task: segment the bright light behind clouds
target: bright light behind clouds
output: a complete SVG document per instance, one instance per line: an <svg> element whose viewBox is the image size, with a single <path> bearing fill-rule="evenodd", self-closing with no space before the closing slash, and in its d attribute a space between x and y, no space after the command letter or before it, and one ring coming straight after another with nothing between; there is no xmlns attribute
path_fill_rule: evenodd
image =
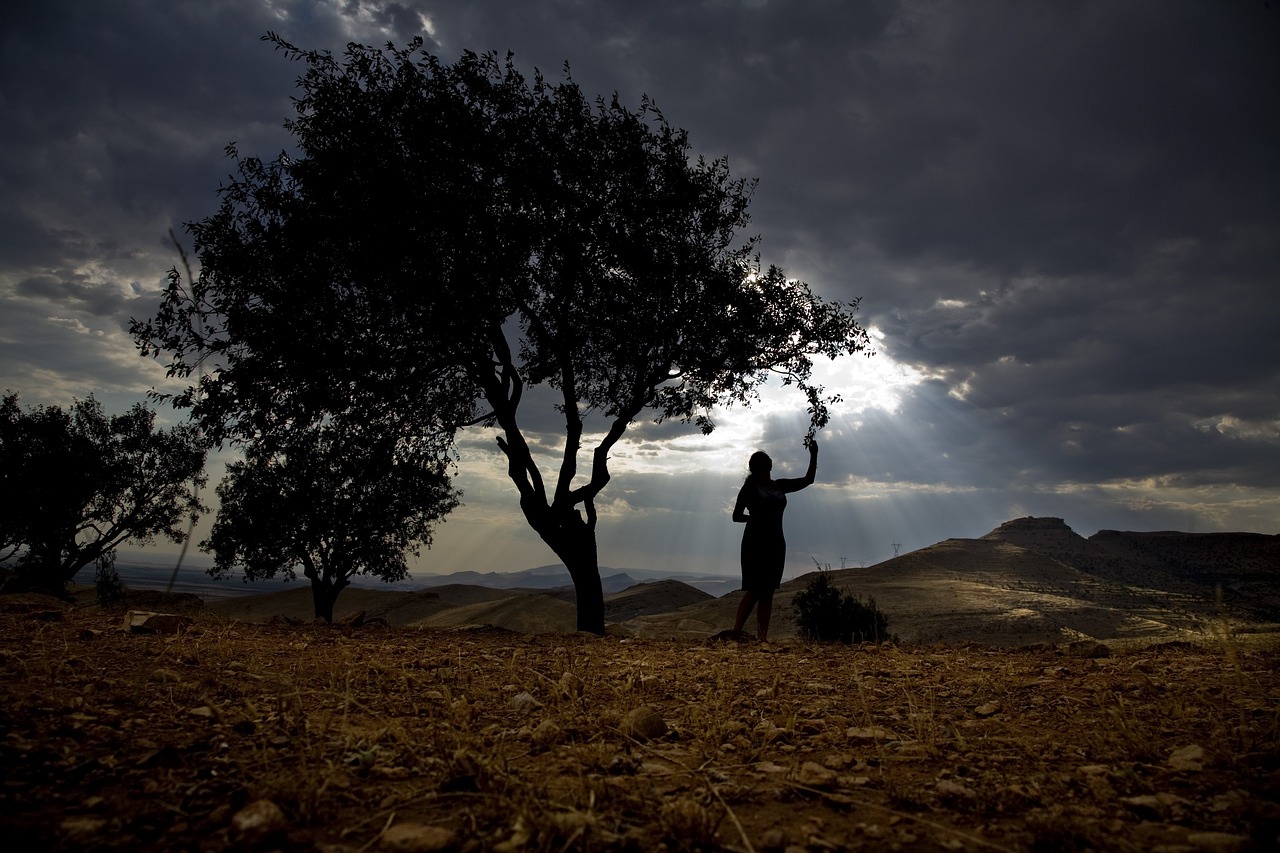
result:
<svg viewBox="0 0 1280 853"><path fill-rule="evenodd" d="M843 398L823 432L817 485L791 499L786 524L792 573L820 562L873 561L950 537L979 536L1019 514L1059 516L1084 536L1100 528L1280 531L1280 240L1280 122L1272 82L1280 78L1277 4L1091 0L972 4L955 0L805 3L654 0L641 4L347 0L140 0L121 3L46 0L6 4L0 85L5 154L0 165L0 387L39 405L95 394L109 411L121 411L167 381L158 362L137 358L127 321L154 313L167 269L180 262L167 234L216 210L218 182L232 170L223 146L268 159L293 144L284 129L299 68L260 40L266 32L340 57L348 41L402 46L418 35L447 63L465 50L511 52L526 75L538 67L555 83L566 60L582 88L636 105L647 92L674 125L688 130L694 156L727 157L734 176L758 180L750 210L764 263L776 263L827 299L859 303L878 355L816 363L816 379ZM740 527L727 516L753 450L770 452L780 477L804 470L805 399L797 390L770 384L754 407L720 410L712 436L677 424L637 423L612 456L614 478L600 498L600 558L605 565L736 571ZM555 560L524 521L491 430L468 430L461 440L458 479L467 504L443 524L422 569L518 569ZM521 418L548 477L558 469L562 425L535 392Z"/></svg>

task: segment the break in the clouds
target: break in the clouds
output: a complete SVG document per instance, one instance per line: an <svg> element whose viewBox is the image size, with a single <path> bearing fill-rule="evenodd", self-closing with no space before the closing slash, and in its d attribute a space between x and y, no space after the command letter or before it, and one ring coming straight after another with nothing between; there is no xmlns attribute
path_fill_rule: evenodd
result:
<svg viewBox="0 0 1280 853"><path fill-rule="evenodd" d="M758 178L750 234L761 234L763 254L831 299L863 298L862 315L877 337L878 356L819 367L830 388L846 397L821 439L820 485L794 499L787 523L793 566L875 560L949 536L975 536L1018 514L1059 515L1086 535L1099 527L1260 530L1280 528L1280 306L1280 109L1280 12L1259 0L1208 2L771 2L764 0L629 3L250 0L97 2L8 3L0 14L0 193L0 384L32 403L62 403L92 393L120 410L166 380L156 364L137 357L124 327L153 309L166 271L180 261L167 232L214 210L218 183L231 169L224 146L269 158L292 143L282 129L299 69L259 40L268 29L301 46L341 50L348 41L403 44L416 35L447 60L465 49L513 51L520 67L558 77L566 61L583 89L635 103L647 92L704 155L727 156L735 175ZM758 406L718 413L719 430L707 438L680 424L640 424L614 455L615 478L601 501L601 558L606 564L732 570L738 534L727 511L752 449L768 449L782 472L802 468L803 400L771 388ZM459 444L467 505L442 527L422 566L504 568L538 564L551 558L521 520L490 434L470 429ZM556 413L548 408L525 419L549 461L558 453Z"/></svg>

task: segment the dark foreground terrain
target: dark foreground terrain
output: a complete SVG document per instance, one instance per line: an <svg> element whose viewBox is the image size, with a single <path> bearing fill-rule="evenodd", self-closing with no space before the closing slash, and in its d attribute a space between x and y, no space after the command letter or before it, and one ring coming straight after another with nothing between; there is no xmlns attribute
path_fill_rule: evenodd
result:
<svg viewBox="0 0 1280 853"><path fill-rule="evenodd" d="M123 614L28 597L3 597L0 604L0 832L9 850L637 850L830 851L852 849L959 850L1273 850L1280 840L1280 654L1223 636L1200 645L1168 644L1114 653L1097 643L1015 650L978 647L861 647L716 643L376 627L351 629L255 625L202 616L174 635L122 631Z"/></svg>

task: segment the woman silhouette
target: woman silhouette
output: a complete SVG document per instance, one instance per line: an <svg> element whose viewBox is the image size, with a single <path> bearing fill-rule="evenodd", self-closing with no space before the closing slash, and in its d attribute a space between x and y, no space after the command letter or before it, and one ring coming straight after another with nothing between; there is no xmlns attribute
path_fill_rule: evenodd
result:
<svg viewBox="0 0 1280 853"><path fill-rule="evenodd" d="M732 515L733 521L746 524L741 546L742 586L744 594L737 611L734 632L741 633L752 608L757 607L758 639L766 641L772 612L774 592L780 584L785 562L786 544L781 520L787 503L786 495L809 486L815 481L818 444L810 439L808 446L810 457L806 474L802 478L773 480L771 476L772 460L763 452L755 452L749 459L749 475L740 490Z"/></svg>

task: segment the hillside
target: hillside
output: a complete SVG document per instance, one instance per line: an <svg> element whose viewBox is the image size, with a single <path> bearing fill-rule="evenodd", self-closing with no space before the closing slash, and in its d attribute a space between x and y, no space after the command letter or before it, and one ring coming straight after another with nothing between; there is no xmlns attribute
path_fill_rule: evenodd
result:
<svg viewBox="0 0 1280 853"><path fill-rule="evenodd" d="M996 646L1067 643L1079 640L1144 643L1198 638L1228 629L1237 633L1272 634L1278 630L1275 537L1246 535L1139 534L1104 531L1086 540L1057 518L1023 518L1006 522L979 539L949 539L870 567L831 571L836 585L861 597L871 597L890 618L890 630L903 642L973 642ZM359 612L392 625L450 628L485 625L529 633L574 631L573 588L550 585L557 567L543 567L518 576L545 587L501 588L455 583L409 592L349 588L341 594L334 615L338 620ZM606 617L614 632L652 639L700 640L732 627L739 592L714 597L681 580L665 579L606 593ZM209 611L228 618L259 622L281 617L311 621L309 590L299 587L285 592L211 602ZM794 596L808 585L812 573L785 582L776 595L771 638L795 635ZM1225 587L1223 601L1218 600L1217 585Z"/></svg>

